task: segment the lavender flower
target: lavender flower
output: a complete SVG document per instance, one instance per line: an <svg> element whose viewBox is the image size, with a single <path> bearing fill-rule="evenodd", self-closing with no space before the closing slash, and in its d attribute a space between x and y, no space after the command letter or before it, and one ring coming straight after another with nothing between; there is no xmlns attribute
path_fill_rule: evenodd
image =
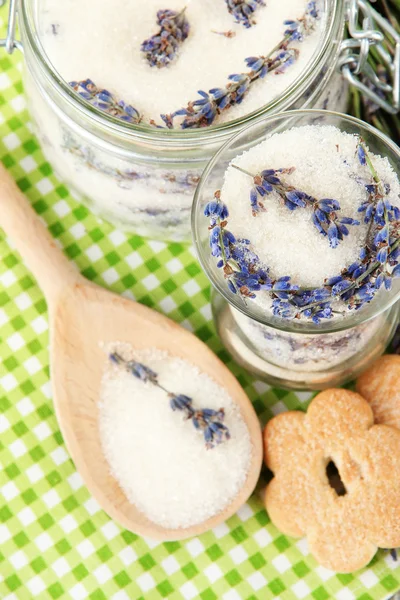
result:
<svg viewBox="0 0 400 600"><path fill-rule="evenodd" d="M212 256L218 258L217 267L222 269L229 288L231 292L240 296L245 303L245 298L255 298L258 290L266 290L270 292L273 298L287 299L298 290L297 286L292 285L290 277L286 276L276 279L270 277L268 268L261 264L259 257L250 249L250 241L245 239L238 239L226 228L228 213L227 206L220 201L220 193L218 190L214 196L214 200L208 203L204 210L204 215L210 219L210 236L209 240Z"/></svg>
<svg viewBox="0 0 400 600"><path fill-rule="evenodd" d="M229 13L233 15L236 23L241 24L245 27L249 28L257 23L253 18L255 12L259 6L265 6L265 2L262 0L225 0Z"/></svg>
<svg viewBox="0 0 400 600"><path fill-rule="evenodd" d="M187 419L192 418L194 411L192 407L192 399L186 395L180 394L174 395L176 394L170 394L170 406L173 411L178 410L184 412Z"/></svg>
<svg viewBox="0 0 400 600"><path fill-rule="evenodd" d="M255 81L263 78L269 73L281 74L297 60L299 53L299 49L290 47L291 44L303 41L314 30L316 21L319 17L315 2L309 2L303 16L295 21L291 21L292 26L286 25L284 36L280 43L266 56L249 57L244 60L249 70L245 72L229 75L228 82L225 86L212 88L207 91L201 90L197 91L200 97L196 100L189 102L187 106L179 109L169 114L160 115L165 124L169 128L173 128L176 117L184 117L179 126L184 129L191 128L199 128L211 125L217 116L231 107L241 103ZM235 0L225 0L234 6L238 4L251 4L255 6L261 3L255 0L244 2L235 2ZM288 30L295 27L297 33Z"/></svg>
<svg viewBox="0 0 400 600"><path fill-rule="evenodd" d="M300 289L292 283L289 276L273 278L267 265L263 264L252 249L251 241L247 239L238 239L227 229L229 212L226 205L221 202L220 191L216 192L213 200L206 205L204 213L210 221L210 242L211 252L217 259L217 268L222 270L229 290L240 297L246 304L246 299L254 299L259 291L267 291L272 299L272 311L274 316L287 319L310 319L316 324L334 315L333 303L340 301L346 303L349 310L358 310L373 299L380 288L390 290L394 278L400 277L400 210L391 204L387 196L390 192L390 187L381 182L365 147L361 140L357 153L361 164L368 167L373 181L363 182L368 197L359 210L365 214L365 221L369 226L366 242L360 253L359 259L341 271L339 275L326 279L321 287L312 289ZM348 231L346 226L360 224L356 220L346 217L338 218L336 214L340 207L335 199L318 200L304 192L293 188L282 180L282 175L291 173L292 169L268 169L255 176L245 171L255 181L249 197L254 217L265 209L264 198L273 191L277 192L285 206L290 210L311 206L313 210L313 221L318 230L329 238L331 247L335 247Z"/></svg>
<svg viewBox="0 0 400 600"><path fill-rule="evenodd" d="M72 81L69 84L80 96L96 107L108 114L118 118L123 121L138 124L141 120L141 115L135 108L121 100L120 101L107 90L103 89L97 87L92 80L88 79L81 81Z"/></svg>
<svg viewBox="0 0 400 600"><path fill-rule="evenodd" d="M284 21L284 25L286 26L286 30L284 31L284 35L287 36L290 41L295 41L302 42L307 34L313 29L314 25L314 21L319 17L316 5L316 2L313 0L307 4L307 8L304 16L300 19L292 20L288 20Z"/></svg>
<svg viewBox="0 0 400 600"><path fill-rule="evenodd" d="M217 410L205 408L195 410L193 407L193 399L183 394L177 394L169 391L159 383L157 374L149 367L143 364L133 360L126 361L118 352L114 352L109 355L109 359L116 365L122 367L137 378L144 382L149 382L165 392L169 398L170 408L174 411L181 411L186 419L191 419L194 427L203 434L206 448L210 449L223 442L230 439L229 428L222 423L225 417L223 408Z"/></svg>
<svg viewBox="0 0 400 600"><path fill-rule="evenodd" d="M338 201L334 199L323 199L319 200L305 192L297 189L283 180L281 174L291 174L295 168L267 169L256 175L250 173L235 165L231 165L235 168L253 178L254 187L250 190L250 203L253 216L257 216L258 213L265 211L265 205L260 199L274 192L278 195L283 203L289 210L293 211L299 208L311 207L313 211L312 219L315 226L321 234L328 237L331 247L336 248L341 240L349 233L347 225L359 225L360 222L349 217L345 217L339 218L336 212L340 211L340 205Z"/></svg>
<svg viewBox="0 0 400 600"><path fill-rule="evenodd" d="M125 369L133 374L137 378L145 382L149 381L156 384L157 382L157 374L148 367L136 361L125 361L118 353L114 352L109 357L112 362L117 365L124 365Z"/></svg>
<svg viewBox="0 0 400 600"><path fill-rule="evenodd" d="M366 161L366 154L362 144L359 144L357 150L357 154L360 164L363 166L367 164Z"/></svg>
<svg viewBox="0 0 400 600"><path fill-rule="evenodd" d="M167 9L162 9L157 12L157 23L161 29L154 35L144 41L141 46L141 49L145 54L146 59L151 67L155 66L159 68L167 66L176 58L180 45L185 41L189 34L190 26L185 14L186 7L182 11L178 12Z"/></svg>
<svg viewBox="0 0 400 600"><path fill-rule="evenodd" d="M230 434L228 429L222 422L224 419L224 409L220 409L217 411L210 409L205 409L200 411L196 411L192 417L192 421L195 428L203 433L204 439L206 444L206 448L210 449L226 440L230 440Z"/></svg>

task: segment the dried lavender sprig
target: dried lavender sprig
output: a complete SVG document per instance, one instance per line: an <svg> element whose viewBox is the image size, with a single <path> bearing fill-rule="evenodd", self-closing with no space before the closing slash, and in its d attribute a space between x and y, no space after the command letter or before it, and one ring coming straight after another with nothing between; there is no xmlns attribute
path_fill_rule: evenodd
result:
<svg viewBox="0 0 400 600"><path fill-rule="evenodd" d="M245 298L256 298L255 292L262 289L270 291L274 298L285 298L297 291L298 287L291 284L291 278L287 276L274 280L269 275L269 269L262 266L258 256L249 249L250 241L243 239L236 240L235 236L226 228L228 213L227 206L220 201L220 191L216 191L214 196L215 200L207 204L204 211L205 216L210 219L210 242L211 252L213 256L220 259L217 264L217 268L222 268L229 288L233 294L238 294L246 304Z"/></svg>
<svg viewBox="0 0 400 600"><path fill-rule="evenodd" d="M177 53L181 44L187 39L190 30L190 26L185 14L186 7L179 12L167 9L162 9L157 12L157 23L161 29L154 35L144 41L141 46L141 50L144 52L147 61L151 67L155 66L159 68L167 66L177 57Z"/></svg>
<svg viewBox="0 0 400 600"><path fill-rule="evenodd" d="M333 316L332 302L339 300L346 302L349 309L358 309L370 302L383 284L388 291L393 278L400 277L400 211L386 200L380 205L381 197L377 198L375 220L371 221L371 239L360 255L360 259L345 269L337 276L325 281L320 288L300 289L292 284L289 275L272 280L268 267L262 264L259 258L251 249L251 240L237 239L227 228L228 208L220 201L220 192L216 191L214 199L205 206L204 215L210 219L210 245L212 255L218 258L217 267L222 269L230 291L244 298L255 298L258 290L266 290L271 294L273 315L289 319L305 317L317 324ZM388 194L390 188L381 182L365 147L357 151L361 164L368 165L374 184L367 184L366 191L371 186ZM389 237L382 233L385 227L390 227Z"/></svg>
<svg viewBox="0 0 400 600"><path fill-rule="evenodd" d="M140 123L142 118L138 110L113 96L108 90L99 88L95 84L90 78L82 81L72 81L69 84L80 96L96 107L108 114L119 118L120 120L136 124Z"/></svg>
<svg viewBox="0 0 400 600"><path fill-rule="evenodd" d="M168 128L173 128L175 117L184 117L180 125L181 129L205 127L212 124L216 117L233 106L241 103L255 81L265 77L268 73L273 71L277 74L284 72L287 68L295 62L299 54L299 49L290 47L291 42L301 42L314 30L316 21L319 17L315 1L311 0L307 5L306 11L301 18L284 22L285 28L283 39L265 56L249 57L244 60L250 70L239 74L232 74L228 77L229 81L223 88L211 88L208 93L202 90L198 91L200 98L194 101L189 102L187 106L179 109L169 114L160 114L162 119Z"/></svg>
<svg viewBox="0 0 400 600"><path fill-rule="evenodd" d="M174 411L181 411L184 415L186 419L191 419L194 427L203 434L206 448L210 449L223 442L230 439L229 429L223 423L225 416L223 407L218 410L204 408L206 409L196 409L192 407L193 399L183 394L177 394L168 390L159 383L157 373L145 365L134 360L127 361L117 352L113 352L109 355L109 359L115 364L122 367L137 378L144 382L149 382L165 392L168 396L171 409Z"/></svg>
<svg viewBox="0 0 400 600"><path fill-rule="evenodd" d="M313 211L312 220L319 233L328 237L331 247L336 248L341 240L349 234L347 225L355 226L361 223L349 217L339 217L337 212L341 210L338 200L328 198L318 199L307 193L284 181L281 176L285 174L291 175L295 168L267 169L255 175L232 163L232 167L251 177L255 186L250 190L250 201L253 217L266 210L264 204L261 199L275 191L288 209L293 211L299 208L311 207Z"/></svg>
<svg viewBox="0 0 400 600"><path fill-rule="evenodd" d="M249 28L257 23L256 22L253 17L255 12L259 6L265 6L265 2L262 0L225 0L229 13L233 15L236 23L241 24L245 27Z"/></svg>

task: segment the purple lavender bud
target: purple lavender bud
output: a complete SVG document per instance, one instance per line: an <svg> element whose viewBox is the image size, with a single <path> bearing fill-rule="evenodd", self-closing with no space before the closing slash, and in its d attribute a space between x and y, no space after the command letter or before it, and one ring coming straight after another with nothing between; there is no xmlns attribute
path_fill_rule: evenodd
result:
<svg viewBox="0 0 400 600"><path fill-rule="evenodd" d="M366 211L364 221L365 223L369 223L372 217L374 216L375 208L374 204L369 204L366 209Z"/></svg>
<svg viewBox="0 0 400 600"><path fill-rule="evenodd" d="M343 224L354 225L360 225L360 222L357 220L353 219L349 217L342 217L339 222Z"/></svg>
<svg viewBox="0 0 400 600"><path fill-rule="evenodd" d="M347 227L339 222L337 222L337 227L339 234L339 239L343 239L343 236L347 236L349 233L349 231Z"/></svg>
<svg viewBox="0 0 400 600"><path fill-rule="evenodd" d="M221 230L219 226L212 228L212 230L210 236L210 243L213 244L218 242L220 233Z"/></svg>
<svg viewBox="0 0 400 600"><path fill-rule="evenodd" d="M320 222L320 220L317 216L316 212L314 212L312 218L313 222L315 226L319 232L320 233L325 236L327 235L326 231L323 228ZM324 214L322 212L321 210L321 214Z"/></svg>
<svg viewBox="0 0 400 600"><path fill-rule="evenodd" d="M326 212L317 207L314 212L315 214L315 215L320 223L328 223L328 218Z"/></svg>
<svg viewBox="0 0 400 600"><path fill-rule="evenodd" d="M391 274L394 278L400 277L400 264L396 265Z"/></svg>
<svg viewBox="0 0 400 600"><path fill-rule="evenodd" d="M236 23L242 24L245 28L249 28L255 24L255 22L253 19L253 15L259 6L265 6L264 0L225 0L229 13L233 15Z"/></svg>
<svg viewBox="0 0 400 600"><path fill-rule="evenodd" d="M385 288L388 292L391 289L392 285L392 278L387 273L384 278L384 282Z"/></svg>
<svg viewBox="0 0 400 600"><path fill-rule="evenodd" d="M335 223L331 222L328 229L328 237L330 242L330 246L333 248L337 247L339 243L339 232L337 227Z"/></svg>
<svg viewBox="0 0 400 600"><path fill-rule="evenodd" d="M330 291L325 288L319 288L321 289L317 289L313 290L312 295L312 300L315 301L321 301L326 299L331 296L330 295Z"/></svg>
<svg viewBox="0 0 400 600"><path fill-rule="evenodd" d="M327 213L340 210L340 205L338 201L334 199L330 199L324 198L326 199L321 199L318 203L319 208L323 211Z"/></svg>
<svg viewBox="0 0 400 600"><path fill-rule="evenodd" d="M187 414L188 419L193 412L192 406L192 399L186 395L180 394L176 394L170 396L170 406L173 411L179 410L180 411L185 411Z"/></svg>
<svg viewBox="0 0 400 600"><path fill-rule="evenodd" d="M228 245L230 243L235 243L236 239L234 235L229 231L224 229L223 232L223 238L224 244L226 241L226 245Z"/></svg>
<svg viewBox="0 0 400 600"><path fill-rule="evenodd" d="M379 231L376 235L374 239L374 242L375 246L379 246L380 243L384 243L388 242L389 235L389 231L388 227L385 227Z"/></svg>
<svg viewBox="0 0 400 600"><path fill-rule="evenodd" d="M383 273L379 273L379 274L376 279L375 284L376 289L379 290L381 287L383 283L383 279L384 279Z"/></svg>
<svg viewBox="0 0 400 600"><path fill-rule="evenodd" d="M364 149L362 145L360 144L359 144L357 149L357 153L358 159L361 165L364 166L365 166L367 162L366 159L366 154Z"/></svg>
<svg viewBox="0 0 400 600"><path fill-rule="evenodd" d="M206 204L204 211L204 215L207 217L214 216L218 205L216 201L212 201Z"/></svg>
<svg viewBox="0 0 400 600"><path fill-rule="evenodd" d="M293 191L286 192L285 197L291 202L297 206L302 208L306 207L306 202L304 201L302 192L301 192L297 190L291 190Z"/></svg>
<svg viewBox="0 0 400 600"><path fill-rule="evenodd" d="M262 187L265 191L265 192L269 193L273 191L273 186L265 179L263 179L262 186Z"/></svg>
<svg viewBox="0 0 400 600"><path fill-rule="evenodd" d="M335 286L339 283L343 281L343 277L341 276L335 276L333 277L328 279L326 283L329 286Z"/></svg>
<svg viewBox="0 0 400 600"><path fill-rule="evenodd" d="M378 251L376 258L377 261L383 264L387 262L386 261L388 256L388 248L389 247L385 246Z"/></svg>
<svg viewBox="0 0 400 600"><path fill-rule="evenodd" d="M335 297L340 295L347 290L351 284L351 282L347 280L342 280L332 286L332 293Z"/></svg>
<svg viewBox="0 0 400 600"><path fill-rule="evenodd" d="M185 9L179 12L166 9L162 9L157 12L157 22L161 29L154 35L143 42L141 48L148 63L151 67L155 66L159 68L167 66L176 58L179 47L189 35L190 26L185 14Z"/></svg>
<svg viewBox="0 0 400 600"><path fill-rule="evenodd" d="M379 217L381 217L384 215L385 209L385 205L383 201L384 200L379 200L376 206L376 212Z"/></svg>
<svg viewBox="0 0 400 600"><path fill-rule="evenodd" d="M232 293L236 294L237 292L237 290L235 286L231 280L229 279L228 278L227 283L228 287Z"/></svg>
<svg viewBox="0 0 400 600"><path fill-rule="evenodd" d="M317 19L319 15L317 9L315 0L311 0L307 5L307 13L312 17L316 19Z"/></svg>

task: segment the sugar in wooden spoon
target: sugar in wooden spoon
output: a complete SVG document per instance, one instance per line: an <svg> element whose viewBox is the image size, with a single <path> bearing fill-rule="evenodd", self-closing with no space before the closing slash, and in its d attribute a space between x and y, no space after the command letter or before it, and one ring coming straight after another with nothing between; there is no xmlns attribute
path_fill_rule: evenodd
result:
<svg viewBox="0 0 400 600"><path fill-rule="evenodd" d="M124 527L142 535L158 540L177 540L202 533L233 515L252 493L260 473L262 457L261 431L257 417L249 400L233 375L206 345L189 332L166 317L144 306L111 293L86 280L64 256L49 233L5 169L0 164L0 225L10 237L36 278L46 297L49 309L51 374L56 414L67 447L88 488L104 510ZM222 511L202 523L183 529L167 529L154 523L129 502L111 473L102 451L98 423L98 405L100 385L106 357L100 347L100 342L111 343L117 340L128 343L137 350L154 347L194 364L224 388L238 405L252 440L252 452L251 463L245 484L232 502Z"/></svg>

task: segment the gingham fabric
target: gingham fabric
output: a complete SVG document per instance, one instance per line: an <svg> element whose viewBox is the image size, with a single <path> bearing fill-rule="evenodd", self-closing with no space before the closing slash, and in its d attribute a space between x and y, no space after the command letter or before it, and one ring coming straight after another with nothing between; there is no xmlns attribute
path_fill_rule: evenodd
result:
<svg viewBox="0 0 400 600"><path fill-rule="evenodd" d="M49 374L47 307L42 293L9 240L0 234L0 596L4 600L58 599L127 600L191 599L212 600L267 599L365 600L386 598L400 587L400 566L382 550L367 568L357 574L339 575L317 565L309 553L306 542L287 539L271 525L258 493L227 522L200 537L181 542L160 543L140 537L123 529L106 515L91 496L69 457L55 418ZM182 245L152 242L124 234L93 216L53 174L32 134L21 83L21 56L0 54L0 157L71 260L75 262L84 275L98 284L157 309L196 333L227 363L251 398L263 424L273 415L287 409L304 408L311 395L272 389L251 377L233 363L217 338L211 321L209 285L195 258L193 250ZM6 13L4 7L0 12L5 27ZM262 479L258 491L266 484Z"/></svg>

